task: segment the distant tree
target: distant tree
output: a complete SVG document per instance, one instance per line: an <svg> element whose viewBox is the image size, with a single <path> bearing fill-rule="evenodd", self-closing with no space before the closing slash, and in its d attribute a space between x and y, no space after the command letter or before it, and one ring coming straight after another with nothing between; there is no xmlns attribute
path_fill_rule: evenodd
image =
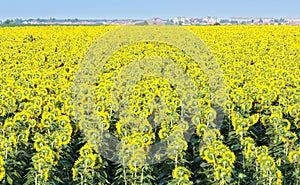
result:
<svg viewBox="0 0 300 185"><path fill-rule="evenodd" d="M145 19L145 21L138 23L134 24L137 25L149 25L147 21Z"/></svg>
<svg viewBox="0 0 300 185"><path fill-rule="evenodd" d="M279 22L285 22L285 20L286 19L280 18Z"/></svg>
<svg viewBox="0 0 300 185"><path fill-rule="evenodd" d="M213 24L215 25L222 25L218 22L217 22L215 23Z"/></svg>
<svg viewBox="0 0 300 185"><path fill-rule="evenodd" d="M4 21L5 26L6 25L9 25L13 23L13 20L10 20L8 19Z"/></svg>
<svg viewBox="0 0 300 185"><path fill-rule="evenodd" d="M145 20L143 23L143 25L148 25L148 22Z"/></svg>
<svg viewBox="0 0 300 185"><path fill-rule="evenodd" d="M22 19L15 19L14 21L14 25L15 24L19 25L22 24Z"/></svg>
<svg viewBox="0 0 300 185"><path fill-rule="evenodd" d="M230 21L231 24L238 24L238 21Z"/></svg>
<svg viewBox="0 0 300 185"><path fill-rule="evenodd" d="M219 22L224 23L229 23L229 20L227 19L223 19Z"/></svg>

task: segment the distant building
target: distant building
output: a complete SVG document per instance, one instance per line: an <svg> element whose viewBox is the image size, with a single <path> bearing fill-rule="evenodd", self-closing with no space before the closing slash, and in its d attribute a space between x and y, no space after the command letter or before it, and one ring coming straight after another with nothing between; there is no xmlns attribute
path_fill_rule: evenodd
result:
<svg viewBox="0 0 300 185"><path fill-rule="evenodd" d="M275 20L274 18L262 17L234 17L229 19L230 22L234 22L238 24L274 24L274 20Z"/></svg>
<svg viewBox="0 0 300 185"><path fill-rule="evenodd" d="M248 22L252 21L252 18L237 17L233 17L228 20L231 22L237 22L235 23L240 24L244 22Z"/></svg>
<svg viewBox="0 0 300 185"><path fill-rule="evenodd" d="M165 21L159 18L153 18L147 21L149 23L147 24L154 25L164 25L165 23Z"/></svg>
<svg viewBox="0 0 300 185"><path fill-rule="evenodd" d="M215 25L219 24L224 25L235 25L239 24L258 25L300 25L300 18L285 18L277 19L266 17L234 17L227 19L223 19L214 17L198 18L175 17L167 20L162 19L158 18L153 18L148 20L134 19L122 19L108 20L104 19L100 20L86 20L70 19L66 19L58 20L53 18L47 19L31 19L25 20L17 19L14 21L12 21L12 24L19 25L21 24L26 25L144 25L148 24L153 25ZM0 22L0 23L5 24L5 22Z"/></svg>
<svg viewBox="0 0 300 185"><path fill-rule="evenodd" d="M204 23L206 23L206 25L213 25L217 23L220 23L221 22L221 18L217 18L207 17L208 18L203 18L202 21Z"/></svg>
<svg viewBox="0 0 300 185"><path fill-rule="evenodd" d="M293 25L300 25L300 18L286 18L285 20L288 24Z"/></svg>
<svg viewBox="0 0 300 185"><path fill-rule="evenodd" d="M179 25L186 23L190 22L189 21L189 18L181 17L176 17L171 20L173 23L173 24L177 25L181 24Z"/></svg>

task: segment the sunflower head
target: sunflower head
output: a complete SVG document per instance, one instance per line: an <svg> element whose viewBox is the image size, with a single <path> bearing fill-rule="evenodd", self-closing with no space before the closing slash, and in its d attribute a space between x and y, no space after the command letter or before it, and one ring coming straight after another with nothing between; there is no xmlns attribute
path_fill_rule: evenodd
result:
<svg viewBox="0 0 300 185"><path fill-rule="evenodd" d="M93 151L91 147L90 147L88 143L87 143L79 150L80 156L82 156L83 157L93 153Z"/></svg>
<svg viewBox="0 0 300 185"><path fill-rule="evenodd" d="M288 159L290 163L299 163L300 165L300 151L292 150L294 151L290 151L288 155Z"/></svg>
<svg viewBox="0 0 300 185"><path fill-rule="evenodd" d="M172 177L175 179L182 179L189 180L190 174L191 176L191 171L190 171L186 168L182 166L179 166L175 168L172 173Z"/></svg>

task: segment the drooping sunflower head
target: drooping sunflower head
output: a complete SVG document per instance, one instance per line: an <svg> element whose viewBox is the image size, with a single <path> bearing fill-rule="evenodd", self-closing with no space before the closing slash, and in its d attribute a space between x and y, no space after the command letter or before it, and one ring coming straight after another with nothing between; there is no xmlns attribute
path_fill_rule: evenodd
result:
<svg viewBox="0 0 300 185"><path fill-rule="evenodd" d="M189 180L191 173L191 171L186 168L182 166L179 166L175 168L172 173L172 177L175 179L184 179Z"/></svg>
<svg viewBox="0 0 300 185"><path fill-rule="evenodd" d="M288 159L290 163L300 163L300 151L292 150L294 151L290 151L288 155Z"/></svg>
<svg viewBox="0 0 300 185"><path fill-rule="evenodd" d="M88 143L87 143L79 150L80 156L82 156L83 157L93 153L93 151L91 147L90 147Z"/></svg>

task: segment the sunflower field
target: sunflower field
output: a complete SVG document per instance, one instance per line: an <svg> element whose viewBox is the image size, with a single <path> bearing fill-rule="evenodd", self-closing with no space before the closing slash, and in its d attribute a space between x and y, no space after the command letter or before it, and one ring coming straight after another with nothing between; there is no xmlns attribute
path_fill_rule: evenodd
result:
<svg viewBox="0 0 300 185"><path fill-rule="evenodd" d="M160 26L161 32L175 36L163 39L183 43L186 35L176 36L177 30L182 29L201 41L202 45L193 46L175 45L162 42L129 42L131 37L141 35L156 38L159 33L156 26L135 26L124 38L118 35L108 35L121 26L31 26L26 27L0 27L0 184L29 185L60 184L105 185L158 184L181 185L219 184L300 185L300 26ZM88 66L87 61L98 57L89 53L99 38L106 36L107 41L98 43L101 48L110 48L111 44L123 39L124 46L116 44L106 62L89 67L92 71L79 70L81 66ZM202 63L192 56L197 50L201 51ZM85 84L86 89L77 89L78 84ZM222 97L214 94L220 92L218 84L222 87ZM106 55L105 51L99 50L99 56ZM87 80L92 73L94 82ZM175 76L173 81L166 77ZM150 31L143 27L149 27Z"/></svg>

